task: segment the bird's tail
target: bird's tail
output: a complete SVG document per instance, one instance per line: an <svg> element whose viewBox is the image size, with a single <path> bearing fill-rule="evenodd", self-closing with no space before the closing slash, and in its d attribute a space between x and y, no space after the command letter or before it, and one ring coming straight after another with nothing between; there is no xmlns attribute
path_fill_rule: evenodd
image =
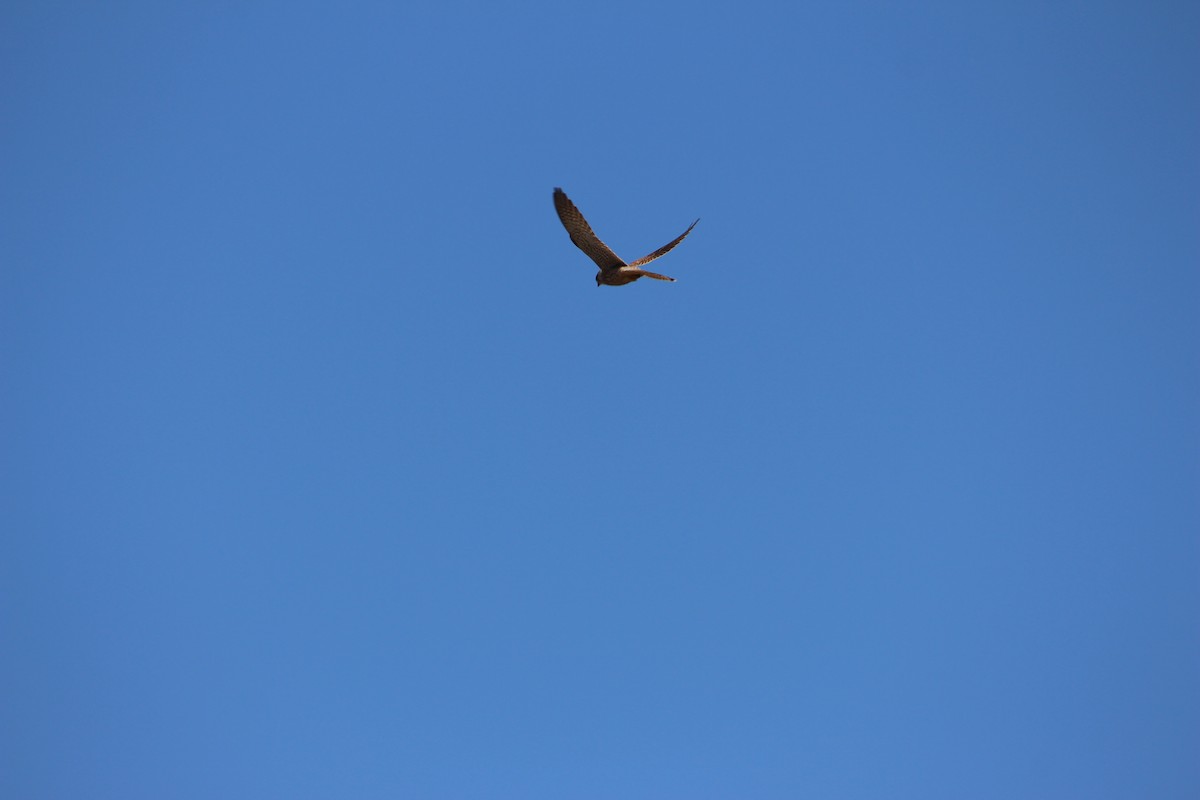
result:
<svg viewBox="0 0 1200 800"><path fill-rule="evenodd" d="M641 276L663 281L673 282L677 279L668 276L644 270L638 270Z"/></svg>

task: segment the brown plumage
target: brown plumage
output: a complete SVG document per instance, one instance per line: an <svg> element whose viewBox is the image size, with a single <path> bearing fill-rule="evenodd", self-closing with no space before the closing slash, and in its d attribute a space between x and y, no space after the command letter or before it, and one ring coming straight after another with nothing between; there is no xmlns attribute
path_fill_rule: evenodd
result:
<svg viewBox="0 0 1200 800"><path fill-rule="evenodd" d="M572 242L598 265L599 270L596 276L596 285L623 285L644 277L673 282L674 278L641 269L642 266L666 254L684 239L698 223L698 219L680 236L646 256L631 263L627 264L597 237L581 213L560 188L555 188L553 196L556 211Z"/></svg>

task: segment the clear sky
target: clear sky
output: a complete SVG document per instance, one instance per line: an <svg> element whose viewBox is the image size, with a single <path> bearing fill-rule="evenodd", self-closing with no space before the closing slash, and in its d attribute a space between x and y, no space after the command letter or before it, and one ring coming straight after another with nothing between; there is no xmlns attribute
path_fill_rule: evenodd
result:
<svg viewBox="0 0 1200 800"><path fill-rule="evenodd" d="M1200 5L1184 2L485 3L447 1L383 3L4 3L0 21L0 794L7 798L1138 798L1200 798ZM700 223L657 267L679 281L602 288L553 213L552 188L562 185L612 249L631 261Z"/></svg>

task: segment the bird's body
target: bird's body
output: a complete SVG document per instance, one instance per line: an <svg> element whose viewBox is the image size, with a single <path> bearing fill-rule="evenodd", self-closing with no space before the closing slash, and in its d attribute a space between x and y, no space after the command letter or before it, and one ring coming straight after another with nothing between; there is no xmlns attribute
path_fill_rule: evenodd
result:
<svg viewBox="0 0 1200 800"><path fill-rule="evenodd" d="M624 285L637 280L642 277L648 277L660 280L674 282L674 278L628 266L624 266L606 271L602 270L597 274L597 283L608 285Z"/></svg>
<svg viewBox="0 0 1200 800"><path fill-rule="evenodd" d="M624 285L644 277L673 282L674 278L641 269L641 266L662 256L682 241L697 223L698 219L680 236L647 256L628 264L622 260L596 236L584 217L560 188L555 188L553 197L556 210L573 243L596 263L599 268L596 278L597 285Z"/></svg>

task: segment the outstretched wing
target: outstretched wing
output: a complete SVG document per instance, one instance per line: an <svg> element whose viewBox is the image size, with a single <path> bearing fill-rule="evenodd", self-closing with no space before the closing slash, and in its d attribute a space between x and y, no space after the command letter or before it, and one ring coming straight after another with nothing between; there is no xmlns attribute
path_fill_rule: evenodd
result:
<svg viewBox="0 0 1200 800"><path fill-rule="evenodd" d="M628 265L630 267L639 267L652 261L667 253L682 241L688 235L698 222L698 218L684 233L672 241L646 256L633 262Z"/></svg>
<svg viewBox="0 0 1200 800"><path fill-rule="evenodd" d="M553 196L556 211L572 242L590 258L603 270L618 268L626 264L615 253L597 237L581 213L560 188L555 188ZM664 252L676 243L674 242L661 252Z"/></svg>

